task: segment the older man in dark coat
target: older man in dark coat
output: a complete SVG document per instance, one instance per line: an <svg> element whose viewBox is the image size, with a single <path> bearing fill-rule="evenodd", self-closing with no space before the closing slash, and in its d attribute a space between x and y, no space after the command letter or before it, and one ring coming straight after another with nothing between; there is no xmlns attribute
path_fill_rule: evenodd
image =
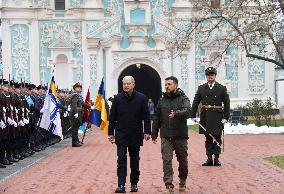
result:
<svg viewBox="0 0 284 194"><path fill-rule="evenodd" d="M140 159L139 154L140 148L143 144L143 139L149 140L151 132L151 128L150 117L147 104L147 99L145 95L139 92L134 90L135 82L134 78L131 76L125 76L122 81L123 83L123 91L114 97L110 112L109 127L108 133L110 142L115 142L117 146L117 157L118 155L117 166L118 186L115 192L118 193L125 193L125 187L127 172L127 149L130 157L130 164L131 172L130 176L131 188L131 192L137 192L138 190L137 184L139 180L140 171L139 170L139 161ZM142 130L144 125L144 131Z"/></svg>
<svg viewBox="0 0 284 194"><path fill-rule="evenodd" d="M200 123L202 126L206 128L206 132L201 126L199 129L200 134L204 134L206 138L205 144L207 159L203 166L221 166L219 159L219 154L221 153L221 149L209 134L211 134L220 145L222 144L221 137L225 122L229 119L230 105L230 100L227 91L226 87L222 85L215 81L216 77L217 71L214 67L208 67L205 71L207 83L199 86L194 98L190 115L191 118L195 118L198 107L200 103L202 104L201 108ZM212 158L213 153L215 155L214 162Z"/></svg>

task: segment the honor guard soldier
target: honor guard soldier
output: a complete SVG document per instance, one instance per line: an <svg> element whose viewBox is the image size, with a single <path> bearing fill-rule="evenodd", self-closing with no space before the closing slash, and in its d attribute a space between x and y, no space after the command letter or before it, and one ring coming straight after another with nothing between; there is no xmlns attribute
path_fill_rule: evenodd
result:
<svg viewBox="0 0 284 194"><path fill-rule="evenodd" d="M222 85L215 81L217 73L216 69L212 67L208 67L205 72L207 83L199 86L194 98L191 111L190 116L195 121L196 114L199 104L201 103L200 123L199 132L200 134L204 134L206 138L205 144L207 159L202 165L205 166L222 166L219 160L219 156L221 152L221 146L222 142L221 139L222 131L224 127L224 123L229 119L230 109L230 100L227 91L226 87ZM213 161L212 155L215 156ZM202 125L205 129L205 130L201 127ZM212 138L214 136L215 140Z"/></svg>
<svg viewBox="0 0 284 194"><path fill-rule="evenodd" d="M89 109L91 109L91 105L84 102L83 98L81 94L82 90L82 86L79 82L75 84L74 83L73 89L74 91L71 97L70 102L71 109L70 120L72 127L72 147L80 147L81 145L80 140L79 142L78 131L79 127L83 124L83 114L82 107Z"/></svg>

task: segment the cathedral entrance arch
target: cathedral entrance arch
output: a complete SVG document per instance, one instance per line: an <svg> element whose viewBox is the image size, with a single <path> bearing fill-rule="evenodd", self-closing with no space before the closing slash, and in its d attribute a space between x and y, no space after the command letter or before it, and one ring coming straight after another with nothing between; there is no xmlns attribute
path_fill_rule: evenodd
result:
<svg viewBox="0 0 284 194"><path fill-rule="evenodd" d="M157 103L162 94L161 91L162 91L161 84L161 78L157 71L153 68L152 67L145 64L144 64L136 63L138 64L133 64L125 68L120 74L118 80L118 92L122 92L122 80L124 76L130 75L134 77L135 81L135 89L140 92L146 95L147 97L152 99L155 105L157 105Z"/></svg>

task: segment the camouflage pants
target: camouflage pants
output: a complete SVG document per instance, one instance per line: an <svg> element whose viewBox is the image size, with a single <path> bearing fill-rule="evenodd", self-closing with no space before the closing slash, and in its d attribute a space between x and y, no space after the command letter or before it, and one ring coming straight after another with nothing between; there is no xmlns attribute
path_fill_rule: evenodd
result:
<svg viewBox="0 0 284 194"><path fill-rule="evenodd" d="M187 139L180 139L162 138L161 141L161 148L163 163L163 168L164 176L163 178L165 185L171 185L173 181L173 174L174 174L172 166L173 152L175 151L176 156L179 163L179 169L178 167L179 174L179 178L183 180L186 180L188 175L188 155L187 150L188 152L188 146Z"/></svg>

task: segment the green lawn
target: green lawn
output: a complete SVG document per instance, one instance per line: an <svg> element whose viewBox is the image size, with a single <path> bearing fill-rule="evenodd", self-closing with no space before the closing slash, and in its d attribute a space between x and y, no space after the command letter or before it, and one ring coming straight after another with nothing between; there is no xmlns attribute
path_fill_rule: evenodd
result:
<svg viewBox="0 0 284 194"><path fill-rule="evenodd" d="M280 119L282 120L275 120L277 121L272 120L271 123L272 127L276 126L275 125L275 121L276 123L277 128L279 126L284 126L284 119ZM254 124L257 122L254 120L250 120L246 121L243 121L242 124L246 125L250 124ZM265 125L265 120L262 120L261 123L263 125Z"/></svg>
<svg viewBox="0 0 284 194"><path fill-rule="evenodd" d="M269 161L275 165L279 166L279 167L284 169L284 155L279 156L271 157L264 158Z"/></svg>

